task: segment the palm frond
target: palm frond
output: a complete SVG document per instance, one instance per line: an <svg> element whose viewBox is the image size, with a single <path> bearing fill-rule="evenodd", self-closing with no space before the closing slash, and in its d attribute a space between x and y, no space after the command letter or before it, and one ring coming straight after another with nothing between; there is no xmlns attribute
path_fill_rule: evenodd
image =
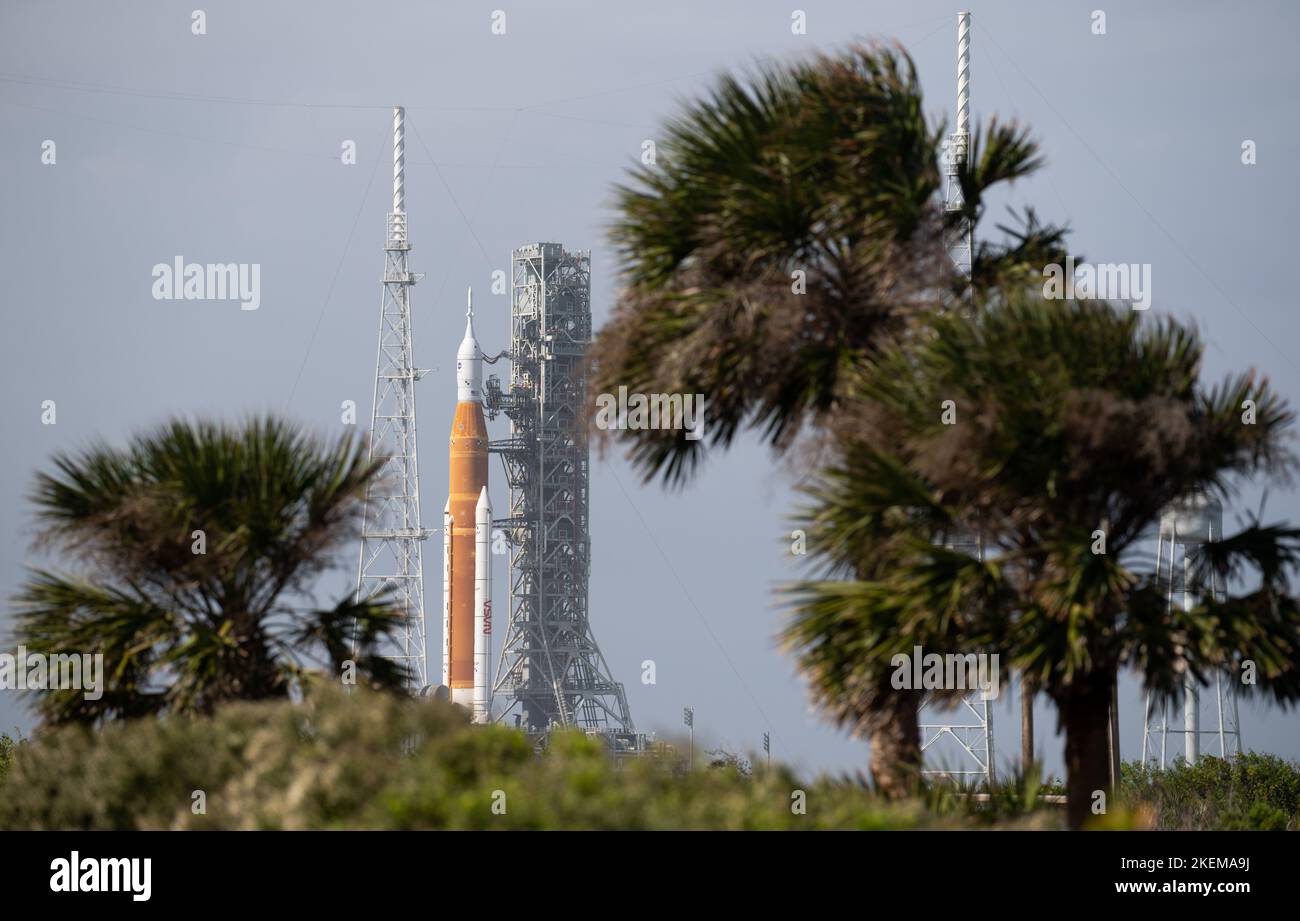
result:
<svg viewBox="0 0 1300 921"><path fill-rule="evenodd" d="M108 668L108 687L101 702L80 701L77 694L56 693L41 699L41 711L49 721L95 721L164 710L206 713L223 700L286 697L298 676L302 657L323 654L336 670L354 622L360 638L362 677L392 688L395 672L376 648L396 622L379 602L317 610L309 597L314 577L332 564L335 548L355 535L366 488L379 472L361 445L346 436L325 442L282 420L268 416L233 425L200 420L173 420L117 449L99 443L82 452L57 455L53 472L39 474L34 495L41 547L65 553L82 571L73 576L35 570L18 595L17 640L52 653L101 653Z"/></svg>
<svg viewBox="0 0 1300 921"><path fill-rule="evenodd" d="M806 424L834 407L844 374L934 300L935 280L951 270L942 247L934 132L924 117L916 74L909 58L893 49L857 46L836 57L825 56L783 67L764 65L745 80L729 76L669 123L655 165L636 167L617 194L619 217L610 234L618 247L627 286L593 348L593 392L699 393L709 401L706 440L689 441L679 432L645 431L604 435L626 444L632 463L647 477L675 485L687 480L711 448L726 448L740 431L753 430L779 451L789 447Z"/></svg>

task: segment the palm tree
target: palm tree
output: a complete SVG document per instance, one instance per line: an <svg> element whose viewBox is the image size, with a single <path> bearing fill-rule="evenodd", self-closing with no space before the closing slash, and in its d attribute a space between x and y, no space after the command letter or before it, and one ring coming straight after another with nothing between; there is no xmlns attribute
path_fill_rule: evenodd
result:
<svg viewBox="0 0 1300 921"><path fill-rule="evenodd" d="M48 723L91 722L166 712L210 713L221 701L284 698L315 673L338 677L350 659L360 679L388 689L401 686L404 671L376 652L401 613L381 599L357 602L350 593L333 605L320 608L312 597L312 580L331 565L333 552L354 534L366 487L378 470L346 436L328 445L267 417L236 427L206 422L173 421L119 449L100 444L80 453L55 456L53 473L39 473L34 494L41 546L63 552L80 566L75 574L34 568L18 594L17 640L35 654L103 654L107 687L98 701L70 689L43 691L37 706Z"/></svg>
<svg viewBox="0 0 1300 921"><path fill-rule="evenodd" d="M704 393L709 407L705 440L689 440L671 429L613 433L644 477L677 486L688 480L710 447L725 449L742 430L753 430L779 453L788 451L806 429L820 440L843 401L854 368L869 361L883 345L908 334L965 281L956 277L942 244L944 223L937 158L944 127L927 123L914 64L902 49L857 45L836 56L820 56L785 67L762 67L747 80L729 76L666 125L656 164L638 167L618 191L618 217L613 230L625 283L612 317L594 342L592 392ZM974 284L987 291L1022 285L1046 263L1064 258L1064 228L1041 224L1031 210L1001 228L1005 239L975 248ZM977 131L965 180L966 213L978 222L990 187L1027 175L1042 163L1025 129L994 121ZM889 699L890 711L870 721L876 781L886 791L903 791L920 761L915 708Z"/></svg>
<svg viewBox="0 0 1300 921"><path fill-rule="evenodd" d="M1252 524L1202 555L1222 586L1240 587L1244 576L1258 577L1260 587L1225 599L1206 599L1193 612L1171 610L1141 551L1164 509L1189 494L1228 496L1242 477L1286 474L1295 462L1282 443L1294 415L1265 382L1243 374L1207 390L1198 382L1202 345L1194 332L1170 320L1149 322L1100 302L1050 302L1023 292L986 307L971 321L939 317L925 343L890 350L858 376L858 411L846 414L839 436L842 453L811 490L809 547L829 567L871 560L870 577L848 582L813 579L790 588L795 612L786 635L844 720L860 719L882 706L866 696L857 708L836 687L880 695L892 654L916 642L940 652L1000 653L1054 701L1065 733L1069 820L1077 828L1089 817L1094 792L1109 789L1108 714L1112 686L1120 667L1134 668L1158 694L1175 695L1187 671L1198 677L1252 659L1260 673L1259 687L1283 703L1300 699L1300 611L1288 592L1288 573L1300 559L1300 530ZM990 552L983 562L942 547L946 533L977 528ZM956 424L946 424L940 407L948 399L957 410ZM1253 422L1242 417L1246 405L1256 407Z"/></svg>
<svg viewBox="0 0 1300 921"><path fill-rule="evenodd" d="M823 420L839 403L844 373L936 306L938 292L959 284L942 244L943 211L937 157L943 126L927 124L914 65L900 49L854 46L839 56L820 56L782 68L762 67L746 84L731 75L666 125L656 164L638 167L618 192L618 218L613 229L625 287L594 347L593 390L707 394L709 411L708 443L725 449L743 429L757 430L772 447L785 451L807 423ZM1003 229L1006 241L979 245L974 268L976 284L995 289L1063 255L1064 229L1039 223L1031 210ZM978 131L965 183L968 213L978 222L990 187L1030 174L1043 162L1024 129L994 121ZM671 431L622 432L631 460L649 478L680 485L702 459L707 445Z"/></svg>

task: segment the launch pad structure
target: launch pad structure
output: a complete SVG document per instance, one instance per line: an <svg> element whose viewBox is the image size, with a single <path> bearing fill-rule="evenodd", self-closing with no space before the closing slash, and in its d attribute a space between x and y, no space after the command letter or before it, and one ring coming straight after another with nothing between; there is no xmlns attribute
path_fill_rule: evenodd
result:
<svg viewBox="0 0 1300 921"><path fill-rule="evenodd" d="M411 694L434 694L471 707L476 722L494 721L523 728L543 747L552 728L572 727L601 738L614 756L645 754L647 738L635 732L623 685L615 681L591 631L588 611L590 563L587 349L592 337L589 251L570 252L557 243L533 243L512 253L511 332L509 389L494 374L479 393L481 365L497 361L484 355L474 336L471 298L465 337L457 354L457 408L450 445L450 490L441 530L422 526L414 385L428 372L413 365L410 287L422 276L410 272L405 195L405 111L393 109L393 205L389 212L368 458L381 468L366 492L355 596L358 601L386 595L404 614L398 628L378 654L403 666ZM438 690L429 686L421 542L444 531L443 678ZM487 682L491 626L491 557L500 533L509 543L510 610L494 680ZM509 493L508 516L493 521L487 486L487 453L501 456ZM510 421L508 438L491 442L482 423L482 408L490 420L503 413ZM478 434L469 431L476 412Z"/></svg>
<svg viewBox="0 0 1300 921"><path fill-rule="evenodd" d="M483 390L489 420L503 413L510 421L508 438L489 442L489 451L501 457L509 492L508 513L493 523L510 539L510 610L492 685L493 721L517 726L539 737L553 728L571 727L602 736L613 753L644 751L646 738L635 731L623 685L614 680L592 632L588 609L591 541L589 527L589 462L586 351L592 335L589 251L570 251L556 243L533 243L516 248L512 255L510 374L508 390L496 374L489 377Z"/></svg>

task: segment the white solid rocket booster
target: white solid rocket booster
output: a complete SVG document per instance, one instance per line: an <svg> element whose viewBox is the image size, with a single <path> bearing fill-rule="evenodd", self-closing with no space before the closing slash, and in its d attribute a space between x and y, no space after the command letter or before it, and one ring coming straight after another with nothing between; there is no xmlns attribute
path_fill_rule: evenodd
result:
<svg viewBox="0 0 1300 921"><path fill-rule="evenodd" d="M488 721L490 714L488 679L491 633L491 546L492 510L486 486L483 486L476 507L475 541L474 624L474 691L471 710L473 721L484 723Z"/></svg>
<svg viewBox="0 0 1300 921"><path fill-rule="evenodd" d="M450 511L450 498L444 507L443 520L443 586L442 627L442 657L441 686L450 688L450 634L452 554L452 535L453 521Z"/></svg>

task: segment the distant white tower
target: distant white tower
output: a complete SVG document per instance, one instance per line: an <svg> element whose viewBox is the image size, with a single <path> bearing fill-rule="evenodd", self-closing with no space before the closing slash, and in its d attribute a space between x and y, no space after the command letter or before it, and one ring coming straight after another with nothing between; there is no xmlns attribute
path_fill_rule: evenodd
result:
<svg viewBox="0 0 1300 921"><path fill-rule="evenodd" d="M921 750L927 765L922 774L992 784L995 777L995 755L993 731L993 704L977 690L965 697L954 715L926 705L920 711ZM948 137L943 158L945 177L945 212L958 215L946 231L945 243L956 269L968 282L964 300L968 307L973 303L969 286L972 268L972 224L962 212L965 204L960 179L966 168L969 149L970 71L970 12L960 12L958 17L957 64L957 109L956 130ZM961 534L948 541L947 548L961 550L983 559L983 545L978 534Z"/></svg>
<svg viewBox="0 0 1300 921"><path fill-rule="evenodd" d="M407 223L404 205L404 108L393 109L393 177L392 210L387 216L387 236L369 451L370 459L381 463L378 475L367 490L356 592L359 601L387 590L406 614L390 647L380 651L383 656L398 662L409 670L408 688L415 693L427 686L424 595L421 542L432 533L421 526L417 441L415 384L426 372L414 366L409 290L422 276L409 273Z"/></svg>
<svg viewBox="0 0 1300 921"><path fill-rule="evenodd" d="M1174 754L1168 751L1169 735L1182 735L1183 756L1187 763L1194 763L1200 755L1202 738L1208 736L1220 757L1242 753L1238 713L1235 676L1219 670L1215 675L1213 688L1203 688L1189 676L1184 685L1182 699L1182 729L1176 728L1173 702L1159 708L1153 695L1148 691L1144 712L1143 762L1163 769ZM1185 611L1194 610L1204 592L1216 599L1223 590L1212 573L1207 576L1209 584L1198 584L1197 559L1199 547L1222 538L1222 506L1217 500L1201 495L1174 504L1162 514L1157 545L1157 579L1164 588L1169 610L1180 603ZM1200 717L1203 690L1213 690L1216 705L1211 728L1202 728Z"/></svg>
<svg viewBox="0 0 1300 921"><path fill-rule="evenodd" d="M943 159L945 176L945 212L961 214L965 206L961 178L967 167L970 145L970 12L960 12L958 17L957 66L957 109L955 129L948 137ZM972 222L963 214L949 229L946 241L947 248L956 268L969 282L972 270Z"/></svg>

